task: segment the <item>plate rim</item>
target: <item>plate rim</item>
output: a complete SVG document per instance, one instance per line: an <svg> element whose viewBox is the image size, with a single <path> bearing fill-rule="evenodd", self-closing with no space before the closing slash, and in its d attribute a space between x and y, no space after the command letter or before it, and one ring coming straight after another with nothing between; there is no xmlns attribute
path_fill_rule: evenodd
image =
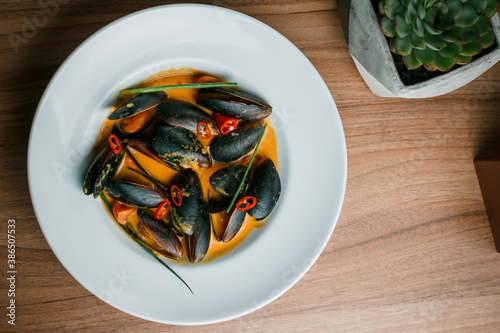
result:
<svg viewBox="0 0 500 333"><path fill-rule="evenodd" d="M300 49L282 34L270 26L253 17L235 10L214 5L200 4L189 4L182 3L155 6L130 13L111 22L93 33L74 49L71 53L62 63L49 81L37 106L30 130L27 154L27 160L28 182L30 197L37 221L47 242L55 256L72 277L90 293L104 302L130 315L154 322L176 325L204 325L227 321L247 315L271 303L292 288L311 268L316 262L330 240L341 213L346 193L348 164L347 159L347 148L343 126L337 106L327 85L316 68ZM334 106L336 112L332 112L339 125L342 153L342 170L337 176L342 184L341 197L335 210L331 210L331 220L329 224L329 230L321 249L312 255L310 263L303 268L302 272L289 282L282 285L280 291L265 299L255 303L246 310L234 315L225 316L212 320L186 322L164 321L133 312L114 302L107 301L92 291L82 277L75 275L69 264L62 260L61 256L53 250L53 245L46 236L48 232L42 223L38 222L40 208L36 205L32 187L33 185L31 168L32 162L33 134L41 116L41 111L52 87L73 59L96 37L123 22L136 16L159 10L174 8L206 8L212 10L221 10L246 19L286 42L301 56L312 72L321 83L322 88L328 96L329 104Z"/></svg>

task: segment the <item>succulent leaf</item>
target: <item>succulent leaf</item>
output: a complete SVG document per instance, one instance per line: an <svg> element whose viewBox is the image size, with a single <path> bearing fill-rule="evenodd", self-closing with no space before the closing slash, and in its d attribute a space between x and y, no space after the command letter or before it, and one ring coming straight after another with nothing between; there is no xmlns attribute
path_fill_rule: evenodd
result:
<svg viewBox="0 0 500 333"><path fill-rule="evenodd" d="M488 2L486 8L480 13L483 15L487 17L487 18L491 18L496 12L497 10L497 4L496 0L488 0Z"/></svg>
<svg viewBox="0 0 500 333"><path fill-rule="evenodd" d="M406 66L410 69L416 69L422 66L422 62L416 57L414 53L411 53L411 54L404 56L403 55L403 60Z"/></svg>
<svg viewBox="0 0 500 333"><path fill-rule="evenodd" d="M479 31L479 34L481 37L492 31L492 27L490 22L489 19L482 15L481 15L476 25Z"/></svg>
<svg viewBox="0 0 500 333"><path fill-rule="evenodd" d="M428 71L448 71L457 64L461 65L469 63L473 56L495 43L495 38L489 18L497 11L497 0L380 0L379 5L379 10L382 17L380 27L381 31L390 39L390 47L392 52L403 56L403 61L409 69L414 69L423 65Z"/></svg>
<svg viewBox="0 0 500 333"><path fill-rule="evenodd" d="M487 48L491 46L495 43L495 37L492 31L490 31L490 32L480 38L482 45L483 48Z"/></svg>
<svg viewBox="0 0 500 333"><path fill-rule="evenodd" d="M461 50L460 55L473 56L479 54L482 50L482 43L480 39L478 39L470 43L462 45L463 47L462 52Z"/></svg>
<svg viewBox="0 0 500 333"><path fill-rule="evenodd" d="M461 15L457 18L456 17L455 22L456 26L463 27L468 27L474 25L478 22L479 18L479 14L476 11L474 7L470 6L469 4L465 4L464 6L464 10Z"/></svg>
<svg viewBox="0 0 500 333"><path fill-rule="evenodd" d="M471 62L472 58L472 56L466 56L458 55L456 58L457 64L464 65L465 65Z"/></svg>
<svg viewBox="0 0 500 333"><path fill-rule="evenodd" d="M435 52L432 51L434 50L426 49L421 50L419 49L414 49L414 53L415 55L426 67L434 63L435 61Z"/></svg>
<svg viewBox="0 0 500 333"><path fill-rule="evenodd" d="M422 37L418 35L413 31L412 30L409 34L409 35L413 48L422 49L426 48L425 47L425 43L423 37Z"/></svg>
<svg viewBox="0 0 500 333"><path fill-rule="evenodd" d="M460 0L449 0L447 2L449 9L453 14L455 19L461 15L464 9L464 6Z"/></svg>
<svg viewBox="0 0 500 333"><path fill-rule="evenodd" d="M389 18L384 16L382 19L380 29L381 27L381 30L386 36L391 37L395 37L396 35L395 25L394 21L389 19Z"/></svg>
<svg viewBox="0 0 500 333"><path fill-rule="evenodd" d="M455 58L444 57L438 53L436 55L436 59L435 64L438 69L442 71L448 71L454 66L456 62Z"/></svg>
<svg viewBox="0 0 500 333"><path fill-rule="evenodd" d="M479 38L480 36L478 28L475 26L469 26L471 27L466 27L461 29L461 38L458 42L462 44L466 44L471 42Z"/></svg>
<svg viewBox="0 0 500 333"><path fill-rule="evenodd" d="M488 0L477 0L475 1L469 2L468 4L474 7L478 13L481 13L486 7L488 3Z"/></svg>
<svg viewBox="0 0 500 333"><path fill-rule="evenodd" d="M408 24L402 15L397 15L395 21L395 29L398 36L398 37L403 38L407 36L408 34L412 29L411 25Z"/></svg>
<svg viewBox="0 0 500 333"><path fill-rule="evenodd" d="M437 51L443 49L447 44L443 39L438 36L426 33L425 35L424 33L424 40L427 47L433 50Z"/></svg>

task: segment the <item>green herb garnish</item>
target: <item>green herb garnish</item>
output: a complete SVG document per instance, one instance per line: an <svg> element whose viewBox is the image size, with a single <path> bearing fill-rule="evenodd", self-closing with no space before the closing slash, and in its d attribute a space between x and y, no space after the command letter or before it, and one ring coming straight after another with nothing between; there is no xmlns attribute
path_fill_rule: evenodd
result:
<svg viewBox="0 0 500 333"><path fill-rule="evenodd" d="M225 213L229 213L240 192L243 185L247 176L254 159L257 151L260 145L267 127L267 123L263 128L262 132L259 138L259 140L256 146L249 163L242 179L237 190L230 203Z"/></svg>
<svg viewBox="0 0 500 333"><path fill-rule="evenodd" d="M171 268L157 256L148 248L143 244L136 239L135 238L129 231L129 230L117 221L112 211L111 205L103 193L101 193L100 196L109 212L115 221L127 235L129 235L132 240L140 246L147 252L150 254L165 267L179 279L189 290L193 295L193 292L187 283Z"/></svg>
<svg viewBox="0 0 500 333"><path fill-rule="evenodd" d="M125 95L145 93L155 92L167 90L178 89L194 89L203 88L226 87L237 87L237 82L210 82L208 83L197 83L185 84L169 85L150 87L143 88L129 89L121 90L120 94Z"/></svg>

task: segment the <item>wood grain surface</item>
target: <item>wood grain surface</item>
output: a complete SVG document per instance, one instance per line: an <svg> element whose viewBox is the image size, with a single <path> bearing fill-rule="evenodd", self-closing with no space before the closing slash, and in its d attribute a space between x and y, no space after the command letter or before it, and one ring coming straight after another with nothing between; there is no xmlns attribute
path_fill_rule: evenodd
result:
<svg viewBox="0 0 500 333"><path fill-rule="evenodd" d="M2 0L0 4L0 106L1 166L0 170L1 244L0 327L1 332L142 332L442 332L500 332L500 254L496 253L473 164L475 157L500 153L500 63L469 85L445 96L418 100L379 98L371 93L359 75L347 51L335 1L249 0L200 1L240 11L260 20L280 32L299 48L315 66L327 84L340 112L346 136L349 168L345 200L336 229L320 258L302 280L276 301L244 317L227 322L199 327L183 327L158 324L128 315L99 300L79 284L58 261L41 232L30 201L26 169L29 132L37 104L50 79L67 56L85 39L110 22L132 12L172 1L90 0L61 1L50 18L37 17L45 0ZM7 325L7 219L16 219L17 241L16 326ZM26 24L37 19L39 27L32 29ZM12 33L28 37L12 41Z"/></svg>

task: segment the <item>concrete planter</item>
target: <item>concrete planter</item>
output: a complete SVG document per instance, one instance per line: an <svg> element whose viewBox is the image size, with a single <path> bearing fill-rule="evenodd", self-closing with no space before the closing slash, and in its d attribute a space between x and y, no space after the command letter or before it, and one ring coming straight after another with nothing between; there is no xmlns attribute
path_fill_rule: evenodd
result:
<svg viewBox="0 0 500 333"><path fill-rule="evenodd" d="M482 74L500 60L500 21L496 13L491 20L496 38L496 46L491 52L477 59L466 65L457 67L442 75L414 85L405 85L401 80L395 66L386 38L380 30L376 14L370 0L338 0L338 7L349 51L359 72L372 92L377 95L383 97L425 98L443 95L459 88L470 82Z"/></svg>

